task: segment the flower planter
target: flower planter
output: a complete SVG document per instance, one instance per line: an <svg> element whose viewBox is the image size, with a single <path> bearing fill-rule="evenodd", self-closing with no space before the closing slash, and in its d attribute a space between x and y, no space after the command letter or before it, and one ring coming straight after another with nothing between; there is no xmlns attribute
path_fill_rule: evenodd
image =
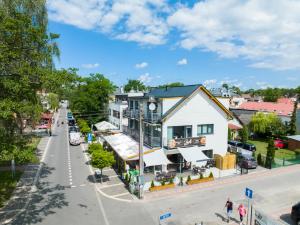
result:
<svg viewBox="0 0 300 225"><path fill-rule="evenodd" d="M206 177L208 178L197 179L191 180L186 183L189 185L201 183L212 181L215 179L212 177Z"/></svg>
<svg viewBox="0 0 300 225"><path fill-rule="evenodd" d="M148 189L152 192L153 191L166 190L164 189L174 188L175 186L175 184L164 184L166 185L158 186L151 187Z"/></svg>

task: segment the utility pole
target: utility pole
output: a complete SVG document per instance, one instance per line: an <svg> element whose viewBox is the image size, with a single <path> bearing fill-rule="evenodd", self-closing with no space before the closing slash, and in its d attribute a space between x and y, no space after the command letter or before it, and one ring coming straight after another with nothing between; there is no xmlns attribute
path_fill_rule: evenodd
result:
<svg viewBox="0 0 300 225"><path fill-rule="evenodd" d="M143 106L142 102L140 102L139 107L139 178L138 182L139 188L139 198L142 199L143 199L143 194L144 176L144 171L143 148Z"/></svg>

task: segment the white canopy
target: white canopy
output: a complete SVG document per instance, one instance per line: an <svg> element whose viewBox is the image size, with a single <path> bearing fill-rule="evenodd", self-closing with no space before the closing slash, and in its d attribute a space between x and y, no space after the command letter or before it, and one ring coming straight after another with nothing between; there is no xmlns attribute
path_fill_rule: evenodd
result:
<svg viewBox="0 0 300 225"><path fill-rule="evenodd" d="M146 165L146 167L160 165L166 165L171 163L167 158L163 150L164 149L159 149L149 153L145 153L143 158Z"/></svg>
<svg viewBox="0 0 300 225"><path fill-rule="evenodd" d="M134 140L130 137L122 133L120 133L116 134L102 137L110 144L110 145L117 154L124 160L135 160L135 158L131 158L139 154L139 143ZM149 150L150 149L144 146L143 150L144 152Z"/></svg>
<svg viewBox="0 0 300 225"><path fill-rule="evenodd" d="M178 148L179 151L183 157L187 162L192 162L194 164L198 164L200 166L204 165L207 160L209 159L202 151L198 146L194 146L192 147L182 148Z"/></svg>
<svg viewBox="0 0 300 225"><path fill-rule="evenodd" d="M106 121L101 121L103 122L96 123L94 126L98 129L96 130L100 131L114 130L118 129L117 127L110 123Z"/></svg>

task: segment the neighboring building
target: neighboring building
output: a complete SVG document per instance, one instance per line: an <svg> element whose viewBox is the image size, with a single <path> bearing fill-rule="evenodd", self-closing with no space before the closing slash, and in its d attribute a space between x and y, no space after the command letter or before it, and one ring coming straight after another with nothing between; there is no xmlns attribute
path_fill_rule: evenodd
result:
<svg viewBox="0 0 300 225"><path fill-rule="evenodd" d="M162 148L170 161L176 166L184 159L185 164L190 163L195 164L199 161L203 160L203 156L210 158L215 154L223 156L227 153L228 120L233 117L228 109L220 102L222 101L229 106L229 100L225 98L220 98L220 100L215 97L202 85L187 85L189 86L175 87L155 88L151 90L143 96L133 97L128 97L128 109L125 114L128 118L128 126L124 125L123 131L135 140L139 141L139 108L142 107L143 115L144 144L150 149L157 148ZM155 108L152 112L149 108L150 105Z"/></svg>
<svg viewBox="0 0 300 225"><path fill-rule="evenodd" d="M241 96L237 95L236 96L232 96L232 98L230 100L230 107L232 108L236 108L240 107L241 104L245 102L247 102L247 100Z"/></svg>
<svg viewBox="0 0 300 225"><path fill-rule="evenodd" d="M123 89L121 86L114 94L110 96L111 98L108 108L108 122L110 123L122 131L123 127L124 126L128 126L128 121L127 117L124 117L124 112L128 107L128 97L138 96L142 96L145 94L141 92L136 92L124 93Z"/></svg>
<svg viewBox="0 0 300 225"><path fill-rule="evenodd" d="M292 136L287 136L288 140L288 149L293 150L300 149L300 135L294 135Z"/></svg>
<svg viewBox="0 0 300 225"><path fill-rule="evenodd" d="M275 113L282 121L283 123L288 124L290 121L292 114L294 106L294 105L293 101L286 99L282 98L277 101L279 102L245 102L240 105L237 109L230 109L233 111L237 114L248 114L246 115L254 114L257 112L271 113ZM241 117L239 119L243 120ZM247 124L249 123L244 123Z"/></svg>

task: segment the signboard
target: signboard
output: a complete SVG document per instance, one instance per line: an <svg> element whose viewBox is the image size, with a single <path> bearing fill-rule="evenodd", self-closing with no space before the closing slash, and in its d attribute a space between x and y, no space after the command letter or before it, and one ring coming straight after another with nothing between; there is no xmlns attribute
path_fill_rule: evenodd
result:
<svg viewBox="0 0 300 225"><path fill-rule="evenodd" d="M205 146L206 144L206 137L204 136L200 137L183 138L171 139L168 144L168 147L171 148L184 147L195 146Z"/></svg>
<svg viewBox="0 0 300 225"><path fill-rule="evenodd" d="M253 197L253 191L251 189L247 188L246 187L245 192L246 197L248 197L250 199L254 198Z"/></svg>
<svg viewBox="0 0 300 225"><path fill-rule="evenodd" d="M92 141L92 134L90 133L88 133L88 138L87 136L88 142L90 142Z"/></svg>
<svg viewBox="0 0 300 225"><path fill-rule="evenodd" d="M171 217L171 213L166 213L162 215L158 218L161 220L163 220L167 218Z"/></svg>

